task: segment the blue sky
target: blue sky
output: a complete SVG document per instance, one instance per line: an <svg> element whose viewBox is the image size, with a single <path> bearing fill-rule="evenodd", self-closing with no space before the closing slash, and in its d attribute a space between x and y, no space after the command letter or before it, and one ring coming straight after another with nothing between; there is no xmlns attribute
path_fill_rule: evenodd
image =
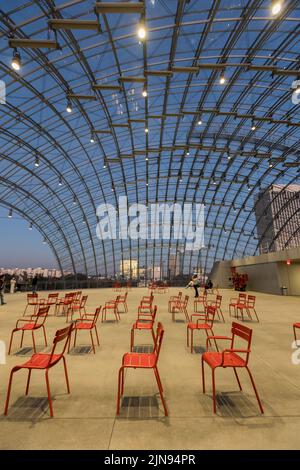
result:
<svg viewBox="0 0 300 470"><path fill-rule="evenodd" d="M9 219L4 209L0 209L0 238L1 242L0 259L0 267L44 267L49 268L56 267L56 262L48 245L42 243L42 237L36 229L28 230L28 222L23 220L15 215L13 218Z"/></svg>

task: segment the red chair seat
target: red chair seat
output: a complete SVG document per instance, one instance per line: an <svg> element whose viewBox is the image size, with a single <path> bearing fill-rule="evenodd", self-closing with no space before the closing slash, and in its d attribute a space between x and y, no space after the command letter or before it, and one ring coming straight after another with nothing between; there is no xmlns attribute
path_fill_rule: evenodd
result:
<svg viewBox="0 0 300 470"><path fill-rule="evenodd" d="M224 362L223 367L245 367L246 365L246 361L235 353L225 353L224 358ZM210 365L210 367L214 369L215 368L220 367L222 363L223 354L222 353L214 352L207 352L203 354L203 360Z"/></svg>
<svg viewBox="0 0 300 470"><path fill-rule="evenodd" d="M50 358L51 354L46 354L41 353L37 354L33 354L33 355L27 362L23 363L21 367L23 368L44 369L47 365L49 361L49 356ZM54 354L53 356L52 354L51 365L52 365L59 359L61 358L61 354Z"/></svg>
<svg viewBox="0 0 300 470"><path fill-rule="evenodd" d="M123 366L128 367L139 368L137 367L146 368L152 368L155 366L156 356L154 353L126 353L123 358Z"/></svg>
<svg viewBox="0 0 300 470"><path fill-rule="evenodd" d="M153 326L152 321L148 321L150 322L138 322L134 323L133 328L138 329L152 329Z"/></svg>
<svg viewBox="0 0 300 470"><path fill-rule="evenodd" d="M300 328L300 323L294 323L293 326L297 328Z"/></svg>
<svg viewBox="0 0 300 470"><path fill-rule="evenodd" d="M246 304L240 303L238 303L234 305L238 308L246 308Z"/></svg>
<svg viewBox="0 0 300 470"><path fill-rule="evenodd" d="M76 322L75 329L91 329L92 325L92 322L89 323L79 322L77 324Z"/></svg>
<svg viewBox="0 0 300 470"><path fill-rule="evenodd" d="M34 324L36 323L28 323L30 324L26 324L21 327L17 328L17 330L32 330L36 327L38 327Z"/></svg>
<svg viewBox="0 0 300 470"><path fill-rule="evenodd" d="M188 322L188 328L191 329L211 329L211 325L205 324L207 323L202 324L198 323L200 324L190 322L189 324Z"/></svg>

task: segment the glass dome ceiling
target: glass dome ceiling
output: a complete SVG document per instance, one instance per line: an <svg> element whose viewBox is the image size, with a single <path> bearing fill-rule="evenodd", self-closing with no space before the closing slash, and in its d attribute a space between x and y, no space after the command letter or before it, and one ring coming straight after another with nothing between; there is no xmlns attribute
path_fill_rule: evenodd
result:
<svg viewBox="0 0 300 470"><path fill-rule="evenodd" d="M130 260L142 269L159 266L165 274L170 262L170 256L180 259L180 272L189 273L196 267L208 274L215 261L257 254L259 242L254 209L257 193L273 184L299 184L300 105L295 97L295 80L300 79L299 55L300 1L284 0L280 14L272 15L271 1L251 0L146 0L142 2L113 2L128 8L128 3L134 6L131 13L111 12L108 2L44 0L40 1L2 0L0 16L1 79L6 85L6 103L1 105L0 206L19 214L36 227L49 244L61 269L91 275L108 276L122 274L124 264ZM127 196L129 203L205 203L205 248L193 251L187 250L184 242L171 240L99 240L96 235L96 207L102 203L117 205L119 196ZM21 68L16 72L11 65L14 50L20 54ZM138 40L137 28L145 20L147 35L145 40ZM76 20L81 29L74 29L58 20ZM26 39L52 42L46 44L26 43ZM69 100L73 112L65 111Z"/></svg>

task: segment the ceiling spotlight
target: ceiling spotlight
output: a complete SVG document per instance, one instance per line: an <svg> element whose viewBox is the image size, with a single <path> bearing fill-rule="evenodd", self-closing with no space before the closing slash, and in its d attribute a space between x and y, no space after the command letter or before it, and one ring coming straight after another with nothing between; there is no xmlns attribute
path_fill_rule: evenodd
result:
<svg viewBox="0 0 300 470"><path fill-rule="evenodd" d="M145 88L142 92L142 95L145 99L148 95L147 91Z"/></svg>
<svg viewBox="0 0 300 470"><path fill-rule="evenodd" d="M12 209L9 209L8 218L12 218Z"/></svg>
<svg viewBox="0 0 300 470"><path fill-rule="evenodd" d="M222 73L220 77L219 82L222 86L224 83L225 85L226 79L223 73Z"/></svg>
<svg viewBox="0 0 300 470"><path fill-rule="evenodd" d="M72 112L72 105L70 99L67 99L67 103L66 110L69 114L70 113Z"/></svg>
<svg viewBox="0 0 300 470"><path fill-rule="evenodd" d="M60 186L62 186L63 182L62 184L62 179L60 176L58 184Z"/></svg>
<svg viewBox="0 0 300 470"><path fill-rule="evenodd" d="M189 156L190 154L189 150L188 152L187 150L186 155Z"/></svg>
<svg viewBox="0 0 300 470"><path fill-rule="evenodd" d="M149 131L149 129L147 128L145 128L145 133L148 133Z"/></svg>
<svg viewBox="0 0 300 470"><path fill-rule="evenodd" d="M44 238L42 243L45 244L47 243L46 238Z"/></svg>
<svg viewBox="0 0 300 470"><path fill-rule="evenodd" d="M202 120L200 118L197 123L198 125L202 125Z"/></svg>
<svg viewBox="0 0 300 470"><path fill-rule="evenodd" d="M32 223L30 223L28 229L31 230L32 230L33 226Z"/></svg>
<svg viewBox="0 0 300 470"><path fill-rule="evenodd" d="M93 132L91 132L90 141L92 143L96 142L95 141L94 137Z"/></svg>
<svg viewBox="0 0 300 470"><path fill-rule="evenodd" d="M182 182L182 175L183 174L179 173L179 181Z"/></svg>
<svg viewBox="0 0 300 470"><path fill-rule="evenodd" d="M249 184L247 186L249 192L251 190L251 186Z"/></svg>
<svg viewBox="0 0 300 470"><path fill-rule="evenodd" d="M231 156L229 154L227 157L228 160L231 160Z"/></svg>
<svg viewBox="0 0 300 470"><path fill-rule="evenodd" d="M76 205L77 204L76 197L74 197L73 200L73 205Z"/></svg>
<svg viewBox="0 0 300 470"><path fill-rule="evenodd" d="M103 167L105 170L107 166L106 165L105 163L103 166Z"/></svg>
<svg viewBox="0 0 300 470"><path fill-rule="evenodd" d="M39 158L38 156L35 157L35 161L34 165L37 167L38 167L40 163Z"/></svg>
<svg viewBox="0 0 300 470"><path fill-rule="evenodd" d="M277 15L282 9L283 5L283 1L281 0L273 0L271 6L271 11L272 15Z"/></svg>
<svg viewBox="0 0 300 470"><path fill-rule="evenodd" d="M140 40L144 40L146 37L146 33L147 35L146 29L144 24L140 24L138 27L137 33L138 37Z"/></svg>
<svg viewBox="0 0 300 470"><path fill-rule="evenodd" d="M269 163L269 167L272 168L273 166L273 164L271 163Z"/></svg>
<svg viewBox="0 0 300 470"><path fill-rule="evenodd" d="M15 47L13 54L13 57L11 63L12 68L17 71L19 71L21 67L21 57L19 53Z"/></svg>
<svg viewBox="0 0 300 470"><path fill-rule="evenodd" d="M252 122L251 130L254 131L256 130L256 126L254 122Z"/></svg>

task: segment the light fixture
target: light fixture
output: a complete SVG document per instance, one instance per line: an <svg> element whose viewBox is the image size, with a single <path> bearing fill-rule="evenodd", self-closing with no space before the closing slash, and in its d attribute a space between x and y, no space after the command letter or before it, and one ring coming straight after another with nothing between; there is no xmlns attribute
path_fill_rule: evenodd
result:
<svg viewBox="0 0 300 470"><path fill-rule="evenodd" d="M103 167L105 170L107 166L106 165L105 163L103 166Z"/></svg>
<svg viewBox="0 0 300 470"><path fill-rule="evenodd" d="M249 192L251 190L251 186L249 184L247 186Z"/></svg>
<svg viewBox="0 0 300 470"><path fill-rule="evenodd" d="M19 53L15 47L13 54L13 57L11 63L12 68L17 71L19 71L21 67L21 57Z"/></svg>
<svg viewBox="0 0 300 470"><path fill-rule="evenodd" d="M225 84L226 80L224 73L222 73L220 77L219 82L221 85Z"/></svg>
<svg viewBox="0 0 300 470"><path fill-rule="evenodd" d="M189 150L188 152L187 150L186 155L189 156L190 154Z"/></svg>
<svg viewBox="0 0 300 470"><path fill-rule="evenodd" d="M200 118L197 123L198 125L202 125L202 120Z"/></svg>
<svg viewBox="0 0 300 470"><path fill-rule="evenodd" d="M144 40L146 38L147 32L144 24L142 23L140 23L138 27L137 32L138 37L140 40Z"/></svg>
<svg viewBox="0 0 300 470"><path fill-rule="evenodd" d="M67 103L66 110L69 114L70 113L72 112L72 105L70 99L67 99Z"/></svg>
<svg viewBox="0 0 300 470"><path fill-rule="evenodd" d="M93 132L91 132L90 138L90 142L93 143L95 142L95 140Z"/></svg>
<svg viewBox="0 0 300 470"><path fill-rule="evenodd" d="M271 11L272 15L277 15L282 9L283 5L283 1L281 0L273 0L271 6Z"/></svg>
<svg viewBox="0 0 300 470"><path fill-rule="evenodd" d="M227 157L228 160L231 160L231 156L229 154Z"/></svg>
<svg viewBox="0 0 300 470"><path fill-rule="evenodd" d="M145 157L145 161L148 161L150 159L147 157Z"/></svg>
<svg viewBox="0 0 300 470"><path fill-rule="evenodd" d="M60 176L58 184L60 186L62 186L63 182L62 184L62 179Z"/></svg>
<svg viewBox="0 0 300 470"><path fill-rule="evenodd" d="M252 120L251 130L254 131L256 130L256 126L254 120Z"/></svg>
<svg viewBox="0 0 300 470"><path fill-rule="evenodd" d="M44 238L42 243L45 244L47 243L46 238Z"/></svg>
<svg viewBox="0 0 300 470"><path fill-rule="evenodd" d="M149 131L149 129L147 128L145 128L145 133L148 133Z"/></svg>
<svg viewBox="0 0 300 470"><path fill-rule="evenodd" d="M269 163L269 168L272 168L273 166L273 164L271 163Z"/></svg>
<svg viewBox="0 0 300 470"><path fill-rule="evenodd" d="M83 217L82 223L85 224L86 224L86 222L84 218Z"/></svg>
<svg viewBox="0 0 300 470"><path fill-rule="evenodd" d="M40 163L39 158L38 156L35 157L35 161L34 165L37 167L38 167Z"/></svg>
<svg viewBox="0 0 300 470"><path fill-rule="evenodd" d="M8 218L12 218L12 209L9 209Z"/></svg>
<svg viewBox="0 0 300 470"><path fill-rule="evenodd" d="M297 88L292 92L296 94L300 94L300 87Z"/></svg>
<svg viewBox="0 0 300 470"><path fill-rule="evenodd" d="M73 205L76 205L77 204L76 197L74 197L73 200Z"/></svg>
<svg viewBox="0 0 300 470"><path fill-rule="evenodd" d="M179 181L182 182L182 174L180 171L179 176Z"/></svg>
<svg viewBox="0 0 300 470"><path fill-rule="evenodd" d="M33 226L32 223L30 223L28 229L31 230L32 230Z"/></svg>
<svg viewBox="0 0 300 470"><path fill-rule="evenodd" d="M144 88L142 92L142 95L145 99L148 95L147 90Z"/></svg>

